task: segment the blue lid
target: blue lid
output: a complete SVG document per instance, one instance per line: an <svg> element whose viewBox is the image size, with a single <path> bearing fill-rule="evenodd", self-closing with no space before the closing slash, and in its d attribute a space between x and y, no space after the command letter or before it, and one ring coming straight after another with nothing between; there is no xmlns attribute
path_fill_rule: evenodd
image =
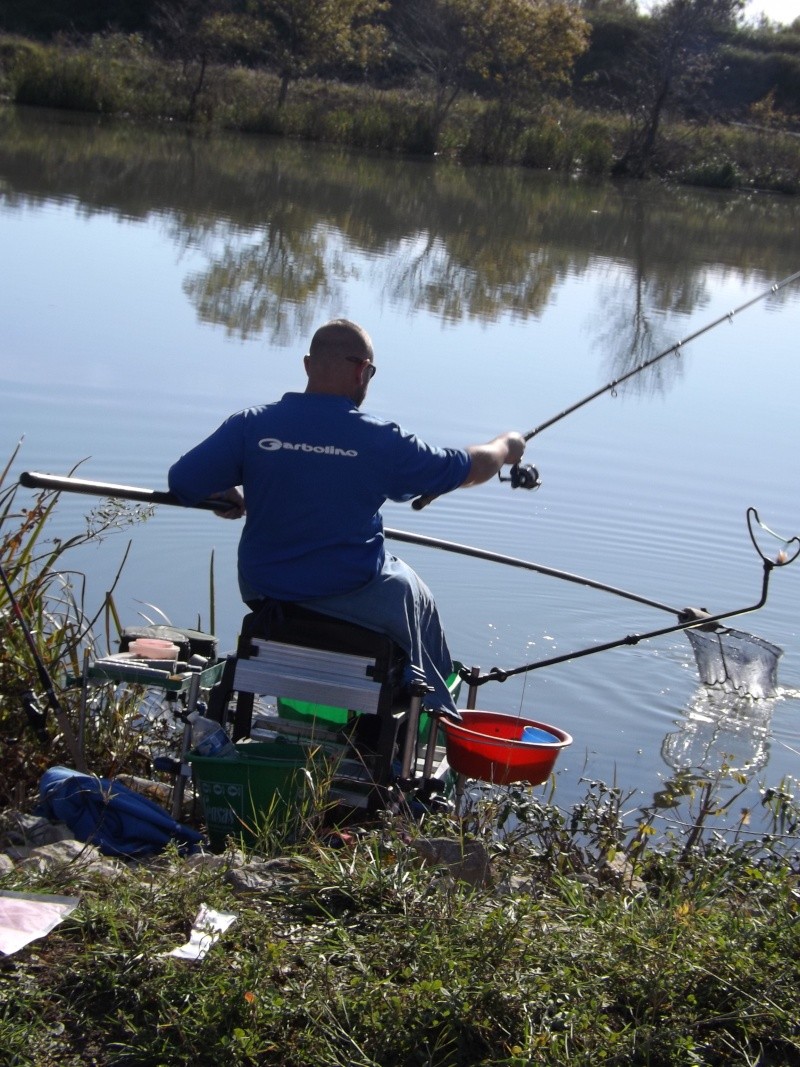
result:
<svg viewBox="0 0 800 1067"><path fill-rule="evenodd" d="M548 731L532 726L528 726L523 729L520 740L524 743L533 744L556 744L561 741L557 736Z"/></svg>

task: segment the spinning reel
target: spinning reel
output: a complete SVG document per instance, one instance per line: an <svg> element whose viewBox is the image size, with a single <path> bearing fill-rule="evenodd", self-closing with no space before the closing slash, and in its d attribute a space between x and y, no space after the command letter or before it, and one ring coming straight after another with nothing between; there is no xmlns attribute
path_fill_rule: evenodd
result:
<svg viewBox="0 0 800 1067"><path fill-rule="evenodd" d="M542 485L538 470L534 465L521 465L518 463L511 466L509 477L503 477L501 472L498 472L498 479L502 482L510 483L512 489L522 488L529 490L536 490Z"/></svg>

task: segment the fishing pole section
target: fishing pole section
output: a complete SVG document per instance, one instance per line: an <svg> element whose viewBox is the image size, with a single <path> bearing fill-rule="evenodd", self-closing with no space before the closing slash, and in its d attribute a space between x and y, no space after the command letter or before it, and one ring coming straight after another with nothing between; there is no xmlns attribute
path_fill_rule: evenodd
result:
<svg viewBox="0 0 800 1067"><path fill-rule="evenodd" d="M606 393L612 392L631 378L673 354L677 354L686 345L725 322L731 323L735 316L800 279L799 270L733 309L718 317L662 351L637 365L629 371L608 382L562 410L523 435L525 442L529 441L542 432ZM507 478L498 471L498 480L509 484L512 489L537 490L541 485L540 473L534 465L514 464ZM419 497L413 501L412 506L415 510L421 510L436 497Z"/></svg>
<svg viewBox="0 0 800 1067"><path fill-rule="evenodd" d="M689 607L678 609L614 586L512 557L505 556L450 542L389 529L385 531L387 537L471 556L525 569L603 591L675 615L678 621L673 625L633 634L509 669L493 668L483 675L474 668L462 670L461 677L469 683L471 690L489 681L502 682L513 676L658 637L685 631L692 645L701 682L707 686L725 682L744 695L759 698L774 695L777 664L783 650L754 635L719 625L722 621L757 611L767 602L770 575L774 569L790 565L800 554L800 537L785 538L762 523L755 508L747 509L746 518L750 539L762 563L762 581L760 597L753 605L712 614L701 608ZM756 536L756 527L780 542L781 547L773 560L762 549Z"/></svg>
<svg viewBox="0 0 800 1067"><path fill-rule="evenodd" d="M773 690L775 669L781 650L758 637L721 626L721 621L757 611L767 602L770 575L774 569L790 565L800 554L799 536L783 537L762 523L755 508L751 507L745 513L750 539L762 563L763 572L761 594L754 604L713 614L697 607L678 609L657 601L599 581L528 561L449 541L389 528L384 531L387 538L519 568L602 591L675 615L678 623L637 634L630 634L618 639L509 669L492 668L486 675L477 678L473 671L469 676L470 686L491 681L502 681L519 674L685 630L694 650L702 684L715 684L719 673L713 665L715 654L721 659L726 675L753 697L768 695ZM63 491L174 506L185 507L172 493L34 472L23 472L19 479L21 486L58 492ZM756 527L782 545L773 560L761 547L756 535ZM227 506L225 500L207 499L190 507L223 512ZM751 683L747 681L748 670L761 676Z"/></svg>

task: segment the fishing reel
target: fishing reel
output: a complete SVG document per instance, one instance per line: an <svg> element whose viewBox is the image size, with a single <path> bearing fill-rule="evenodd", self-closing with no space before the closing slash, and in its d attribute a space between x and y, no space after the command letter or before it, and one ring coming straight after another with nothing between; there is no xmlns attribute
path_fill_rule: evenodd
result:
<svg viewBox="0 0 800 1067"><path fill-rule="evenodd" d="M498 477L500 481L510 483L512 489L522 488L529 490L536 490L542 485L538 470L534 465L521 465L517 463L510 467L510 473L509 477L503 477L500 471Z"/></svg>

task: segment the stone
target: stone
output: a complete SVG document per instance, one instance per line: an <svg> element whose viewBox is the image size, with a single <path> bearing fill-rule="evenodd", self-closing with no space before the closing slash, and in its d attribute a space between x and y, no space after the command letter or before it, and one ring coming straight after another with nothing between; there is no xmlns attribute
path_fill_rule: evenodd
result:
<svg viewBox="0 0 800 1067"><path fill-rule="evenodd" d="M420 838L410 842L410 847L419 854L420 858L426 863L446 867L452 877L476 887L485 886L490 879L491 867L488 853L481 842L444 838Z"/></svg>

